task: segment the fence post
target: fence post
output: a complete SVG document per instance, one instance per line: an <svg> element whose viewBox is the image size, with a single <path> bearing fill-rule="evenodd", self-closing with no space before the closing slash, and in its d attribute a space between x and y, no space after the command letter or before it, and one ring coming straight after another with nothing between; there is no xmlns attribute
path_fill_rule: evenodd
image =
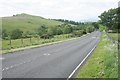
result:
<svg viewBox="0 0 120 80"><path fill-rule="evenodd" d="M10 44L10 50L12 48L12 44L11 37L9 38Z"/></svg>
<svg viewBox="0 0 120 80"><path fill-rule="evenodd" d="M39 36L37 36L38 43L39 45Z"/></svg>
<svg viewBox="0 0 120 80"><path fill-rule="evenodd" d="M30 44L32 44L31 37L30 38Z"/></svg>
<svg viewBox="0 0 120 80"><path fill-rule="evenodd" d="M23 43L23 38L21 38L22 48L24 46Z"/></svg>

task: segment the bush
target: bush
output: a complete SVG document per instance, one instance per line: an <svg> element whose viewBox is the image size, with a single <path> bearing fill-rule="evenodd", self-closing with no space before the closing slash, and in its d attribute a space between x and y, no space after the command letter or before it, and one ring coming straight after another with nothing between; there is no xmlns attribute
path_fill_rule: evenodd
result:
<svg viewBox="0 0 120 80"><path fill-rule="evenodd" d="M90 26L89 25L86 29L86 32L89 33L93 32L95 30L94 27Z"/></svg>
<svg viewBox="0 0 120 80"><path fill-rule="evenodd" d="M54 36L50 34L44 34L39 38L48 39L55 37Z"/></svg>
<svg viewBox="0 0 120 80"><path fill-rule="evenodd" d="M7 40L11 39L8 37L3 38L6 40Z"/></svg>
<svg viewBox="0 0 120 80"><path fill-rule="evenodd" d="M83 33L83 34L87 34L86 30L84 28Z"/></svg>
<svg viewBox="0 0 120 80"><path fill-rule="evenodd" d="M6 37L8 37L8 33L7 32L6 29L4 29L2 30L2 39L6 39ZM0 30L1 31L1 30ZM0 32L1 33L1 32Z"/></svg>
<svg viewBox="0 0 120 80"><path fill-rule="evenodd" d="M44 24L43 26L41 26L35 31L37 31L37 35L41 36L47 33L48 26L47 28Z"/></svg>
<svg viewBox="0 0 120 80"><path fill-rule="evenodd" d="M72 26L67 24L66 24L61 25L63 26L63 30L62 28L64 34L68 34L72 32L73 32L73 30Z"/></svg>
<svg viewBox="0 0 120 80"><path fill-rule="evenodd" d="M22 33L24 32L19 29L16 29L12 31L10 35L11 39L18 39L22 37Z"/></svg>
<svg viewBox="0 0 120 80"><path fill-rule="evenodd" d="M78 30L80 31L75 31L72 33L74 37L75 36L79 37L86 33L84 30Z"/></svg>
<svg viewBox="0 0 120 80"><path fill-rule="evenodd" d="M57 28L56 33L58 35L63 34L63 32L61 28Z"/></svg>
<svg viewBox="0 0 120 80"><path fill-rule="evenodd" d="M27 32L23 32L22 34L22 38L31 38L33 36L37 36L32 33L28 31Z"/></svg>

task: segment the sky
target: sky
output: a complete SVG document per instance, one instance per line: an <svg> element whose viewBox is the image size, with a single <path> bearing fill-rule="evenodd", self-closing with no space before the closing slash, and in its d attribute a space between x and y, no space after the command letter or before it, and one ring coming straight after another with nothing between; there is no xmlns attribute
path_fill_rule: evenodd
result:
<svg viewBox="0 0 120 80"><path fill-rule="evenodd" d="M14 14L26 13L29 14L33 15L40 16L47 18L58 19L65 19L79 21L95 21L99 20L98 16L103 12L111 8L115 8L118 7L118 0L0 0L0 17L11 16Z"/></svg>

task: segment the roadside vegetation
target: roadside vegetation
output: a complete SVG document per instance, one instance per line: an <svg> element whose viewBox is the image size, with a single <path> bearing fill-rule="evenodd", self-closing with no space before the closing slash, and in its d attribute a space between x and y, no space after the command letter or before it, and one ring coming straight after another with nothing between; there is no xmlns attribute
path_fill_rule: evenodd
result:
<svg viewBox="0 0 120 80"><path fill-rule="evenodd" d="M73 38L76 38L71 35L73 34L64 34L62 35L58 35L54 36L54 38L49 39L45 39L37 37L27 38L21 39L7 40L2 40L2 49L4 54L4 50L5 51L13 49L25 47L29 46L38 45L49 43L56 42L57 41L61 41Z"/></svg>
<svg viewBox="0 0 120 80"><path fill-rule="evenodd" d="M77 76L77 78L117 78L118 76L118 48L117 44L112 43L112 41L108 39L107 35L104 33L103 34L101 38L101 41L98 45L95 51L94 51L92 56L91 57L82 68Z"/></svg>
<svg viewBox="0 0 120 80"><path fill-rule="evenodd" d="M105 26L107 27L106 31L110 37L111 37L113 42L115 42L116 39L118 41L118 45L117 43L118 47L118 55L119 53L118 57L120 57L120 53L119 55L120 49L119 50L120 42L120 36L119 31L120 33L120 26L119 28L120 22L120 7L116 8L107 10L109 11L104 11L99 17L101 20L97 23L100 23ZM120 67L118 71L119 72L118 74L120 77ZM119 62L119 68L120 66L120 60L118 60Z"/></svg>
<svg viewBox="0 0 120 80"><path fill-rule="evenodd" d="M117 41L120 41L120 34L118 33L108 33L108 35L112 38Z"/></svg>
<svg viewBox="0 0 120 80"><path fill-rule="evenodd" d="M93 23L83 23L71 21L66 20L61 22L62 21L56 20L47 19L40 17L34 16L26 14L16 14L18 15L13 15L13 17L5 17L3 18L3 22L2 39L2 50L4 53L4 50L9 50L13 49L20 48L28 46L37 45L59 41L68 39L78 37L80 37L85 34L90 33L97 29L95 24ZM36 20L39 21L41 22L35 23ZM46 22L41 23L44 19ZM13 23L13 27L12 25ZM44 23L46 24L43 24ZM49 25L50 24L52 25Z"/></svg>
<svg viewBox="0 0 120 80"><path fill-rule="evenodd" d="M117 26L120 25L120 22L118 18L120 18L120 7L114 9L110 9L107 11L105 11L98 17L102 20L98 20L100 21L94 23L94 25L98 25L99 30L103 33L101 37L100 43L99 43L97 47L93 53L93 55L91 57L82 68L76 77L79 78L118 78L119 74L118 72L119 72L118 68L120 65L117 65L120 63L118 59L119 59L118 56L119 56L118 51L119 51L118 48L118 44L112 40L115 40L120 41L119 37L120 35L119 33L118 35L118 31L120 31L120 28Z"/></svg>
<svg viewBox="0 0 120 80"><path fill-rule="evenodd" d="M98 22L107 27L107 30L106 28L107 32L111 31L109 32L114 32L114 33L119 31L120 28L118 26L120 23L119 19L120 17L120 7L113 9L109 9L108 11L104 11L99 17L101 20Z"/></svg>
<svg viewBox="0 0 120 80"><path fill-rule="evenodd" d="M119 74L118 76L120 76L120 53L119 55L120 51L120 48L119 50L120 46L120 34L118 33L108 33L109 36L113 39L117 41L118 41L118 62L119 66L118 64L119 69L118 67L119 72L118 70Z"/></svg>

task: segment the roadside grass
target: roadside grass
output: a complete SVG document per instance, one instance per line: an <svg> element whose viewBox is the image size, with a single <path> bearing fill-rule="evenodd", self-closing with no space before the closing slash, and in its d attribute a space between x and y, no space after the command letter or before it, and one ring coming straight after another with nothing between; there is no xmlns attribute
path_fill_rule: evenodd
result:
<svg viewBox="0 0 120 80"><path fill-rule="evenodd" d="M117 78L118 76L118 52L117 48L118 50L117 46L118 48L117 44L113 44L112 41L110 41L105 33L103 33L101 37L101 40L97 47L93 53L93 54L90 59L86 63L79 72L77 76L75 77L80 78Z"/></svg>
<svg viewBox="0 0 120 80"><path fill-rule="evenodd" d="M48 39L34 38L34 37L30 39L31 38L27 38L23 39L23 40L23 44L21 39L19 39L11 40L11 47L10 44L10 40L2 40L2 53L14 52L12 51L14 50L18 50L16 49L23 48L32 46L36 46L37 47L39 45L43 45L49 43L60 41L68 40L69 39L76 38L78 37L73 37L72 34L64 34L60 35L57 35L53 37L55 38Z"/></svg>
<svg viewBox="0 0 120 80"><path fill-rule="evenodd" d="M118 46L120 46L120 32L119 34L117 33L109 33L108 35L115 40L118 40ZM119 52L120 54L120 49L118 48L119 53L118 54L118 60L119 58L118 62L119 66L118 64L119 68L119 78L120 76L120 56Z"/></svg>
<svg viewBox="0 0 120 80"><path fill-rule="evenodd" d="M116 33L108 33L108 35L112 38L116 40L119 40L120 42L120 34Z"/></svg>

